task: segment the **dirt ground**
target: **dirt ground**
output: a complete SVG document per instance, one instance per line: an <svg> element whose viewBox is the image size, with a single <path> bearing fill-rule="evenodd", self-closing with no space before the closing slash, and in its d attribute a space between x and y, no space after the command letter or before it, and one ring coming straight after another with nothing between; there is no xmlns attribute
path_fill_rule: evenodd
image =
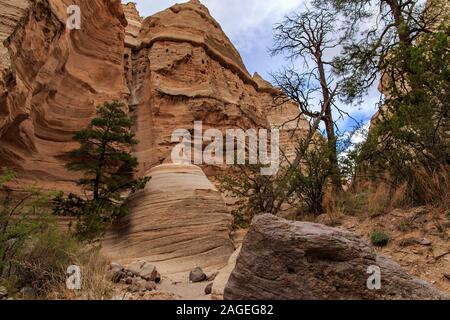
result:
<svg viewBox="0 0 450 320"><path fill-rule="evenodd" d="M382 215L369 217L362 214L358 216L349 216L345 215L336 220L323 215L318 218L316 222L322 223L346 229L362 236L370 243L370 234L375 231L386 233L390 239L386 247L373 247L377 252L395 261L411 274L432 284L437 288L450 294L450 239L449 235L450 223L450 218L445 210L429 207L418 207L411 209L397 209ZM171 279L163 276L161 283L157 285L157 290L143 294L127 292L127 286L122 284L115 286L115 299L138 300L211 300L211 295L204 294L204 289L211 282L189 283L187 274L185 281L178 278ZM239 233L241 239L245 233L244 231Z"/></svg>
<svg viewBox="0 0 450 320"><path fill-rule="evenodd" d="M114 299L117 300L211 300L211 295L206 295L204 291L207 285L211 283L206 281L204 282L194 283L187 281L178 281L165 277L163 277L161 281L157 286L157 290L156 291L141 293L131 293L127 291L127 285L119 284L115 287Z"/></svg>
<svg viewBox="0 0 450 320"><path fill-rule="evenodd" d="M377 252L392 259L398 263L411 274L429 282L439 289L445 291L450 294L450 239L449 235L450 221L447 210L428 207L420 207L407 210L397 209L389 213L375 217L359 217L343 216L340 222L342 227L363 236L370 244L370 234L374 231L380 231L389 235L390 239L388 245L382 248L374 247Z"/></svg>

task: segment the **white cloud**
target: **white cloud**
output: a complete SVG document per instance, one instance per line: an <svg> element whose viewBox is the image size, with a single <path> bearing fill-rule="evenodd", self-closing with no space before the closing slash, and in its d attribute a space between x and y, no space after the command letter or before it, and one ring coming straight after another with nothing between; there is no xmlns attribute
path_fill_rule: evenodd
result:
<svg viewBox="0 0 450 320"><path fill-rule="evenodd" d="M230 37L237 38L245 36L246 31L264 28L268 25L270 29L272 24L280 20L286 14L295 9L305 1L301 0L274 0L270 1L252 0L248 0L244 1L240 0L202 0L201 2L209 9L212 15L222 26L225 31ZM147 0L133 0L136 2L141 15L148 16L165 9L180 1L170 0L149 1Z"/></svg>

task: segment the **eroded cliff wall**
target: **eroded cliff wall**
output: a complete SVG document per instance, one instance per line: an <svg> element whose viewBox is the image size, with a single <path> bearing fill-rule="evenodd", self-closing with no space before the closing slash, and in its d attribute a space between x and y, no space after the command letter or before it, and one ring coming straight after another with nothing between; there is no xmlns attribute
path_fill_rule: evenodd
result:
<svg viewBox="0 0 450 320"><path fill-rule="evenodd" d="M136 120L136 133L140 143L136 150L141 166L142 173L155 165L168 162L173 145L171 135L174 129L193 129L194 121L202 121L204 130L211 128L217 128L223 131L229 128L241 128L245 130L252 128L267 128L283 124L289 119L294 119L299 109L291 103L275 108L274 97L278 92L258 75L250 76L238 52L217 22L211 16L207 8L198 1L191 1L183 4L177 4L142 21L132 4L126 5L126 13L129 24L127 30L126 77L130 92L130 107ZM289 131L294 128L294 122L285 125L282 135L282 144L286 146ZM202 166L208 175L213 175L217 168ZM135 29L141 24L139 33ZM301 127L306 128L305 124L301 122Z"/></svg>
<svg viewBox="0 0 450 320"><path fill-rule="evenodd" d="M1 24L4 46L8 52L8 61L2 64L2 78L0 84L0 165L13 167L20 172L21 178L38 181L43 186L56 184L61 188L70 188L71 183L76 177L64 169L63 152L73 148L72 135L86 125L94 114L96 105L113 99L122 100L126 97L126 87L123 77L123 56L126 21L119 1L97 0L90 1L46 0L42 1L2 1L1 12L9 16L10 25ZM82 13L81 30L66 30L67 15L66 9L69 4L79 4ZM21 5L14 7L12 3Z"/></svg>
<svg viewBox="0 0 450 320"><path fill-rule="evenodd" d="M143 175L149 169L158 164L170 162L170 154L174 144L170 139L174 128L193 129L194 119L203 121L204 129L212 127L224 130L228 128L270 128L296 116L298 109L291 103L275 109L273 99L277 91L257 74L250 76L238 52L205 7L195 0L175 6L142 20L133 3L123 5L117 0L70 1L66 0L0 0L0 37L4 44L0 49L1 66L0 85L0 166L14 167L27 182L36 181L45 187L76 191L73 183L78 177L64 168L64 152L74 148L73 134L88 123L95 113L95 106L107 101L118 100L127 103L135 123L135 133L140 142L135 151L140 163L139 175ZM80 5L82 19L80 30L66 30L67 6L72 4ZM281 138L283 146L289 145L288 135L294 126L287 124ZM216 168L203 166L209 176L214 175Z"/></svg>

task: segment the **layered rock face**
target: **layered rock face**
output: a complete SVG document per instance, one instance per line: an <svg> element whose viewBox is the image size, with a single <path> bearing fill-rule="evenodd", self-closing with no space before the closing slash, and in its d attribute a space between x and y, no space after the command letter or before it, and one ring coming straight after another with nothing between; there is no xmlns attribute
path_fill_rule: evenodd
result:
<svg viewBox="0 0 450 320"><path fill-rule="evenodd" d="M127 91L123 76L123 56L126 21L119 1L100 0L86 1L58 0L30 1L0 1L0 11L2 15L1 37L5 39L2 57L7 48L7 59L2 59L2 78L0 82L0 166L10 166L19 171L22 178L38 181L40 185L56 187L63 189L70 188L76 178L64 169L63 152L74 148L72 137L74 133L87 124L95 112L95 106L106 101L126 99ZM81 12L81 30L66 30L67 8L71 4L79 5Z"/></svg>
<svg viewBox="0 0 450 320"><path fill-rule="evenodd" d="M169 162L172 149L171 135L175 129L192 129L195 121L203 121L203 130L214 127L222 131L230 128L255 129L282 126L281 142L288 142L288 135L294 127L286 121L299 115L297 107L291 103L275 108L274 98L279 92L257 74L250 76L238 52L205 7L197 0L175 6L142 20L133 3L122 5L119 0L20 0L14 1L0 0L0 40L5 40L0 49L0 167L9 166L18 171L24 186L37 182L41 187L66 191L78 191L74 182L80 177L65 169L65 152L76 148L71 136L86 125L95 114L95 106L114 99L124 102L135 121L134 132L139 142L135 151L140 163L138 175L152 174L153 178L145 190L136 195L131 201L131 215L106 239L105 247L114 259L148 258L168 273L185 272L198 264L205 269L223 267L234 249L229 237L231 220L222 198L198 167L163 166L150 170L158 165ZM81 13L81 30L68 30L66 26L68 5L79 5ZM201 166L208 176L213 176L218 168Z"/></svg>
<svg viewBox="0 0 450 320"><path fill-rule="evenodd" d="M252 128L268 128L285 122L298 114L298 108L289 104L283 106L283 119L270 118L270 114L276 114L273 99L277 92L266 82L257 75L251 77L245 67L239 54L218 24L210 15L207 8L195 0L184 4L178 4L144 20L139 34L130 29L127 45L131 52L131 57L126 53L127 69L127 82L131 93L130 107L136 120L136 136L141 142L135 151L141 163L141 173L158 164L170 162L170 152L173 146L171 135L176 128L192 130L194 121L202 121L204 130L214 127L223 131L228 128L241 128L245 130ZM136 15L128 12L128 20L137 22ZM209 175L214 173L214 168L203 167Z"/></svg>
<svg viewBox="0 0 450 320"><path fill-rule="evenodd" d="M258 75L250 76L239 54L207 9L197 1L176 5L143 20L132 3L121 5L119 0L71 1L67 0L15 1L0 0L0 39L6 42L0 48L1 67L0 84L0 166L10 166L19 171L21 177L45 186L72 191L77 176L65 170L64 152L76 147L71 140L74 133L86 125L95 113L95 105L116 99L128 104L135 122L134 130L140 143L135 150L141 165L139 175L156 165L169 162L172 147L171 134L177 128L192 129L194 120L203 120L204 130L213 127L223 131L228 128L267 128L284 124L281 140L283 146L289 149L289 136L294 122L286 124L287 120L297 117L298 109L294 104L286 104L276 108L273 99L278 92ZM66 30L67 7L74 4L81 7L81 30ZM208 176L214 175L216 168L203 166Z"/></svg>
<svg viewBox="0 0 450 320"><path fill-rule="evenodd" d="M358 236L350 232L317 224L302 222L292 222L266 214L255 218L242 246L236 265L225 288L224 298L232 300L249 299L288 299L293 300L314 299L450 299L446 294L438 291L425 282L410 276L395 263L384 257L377 255L371 247ZM381 287L368 287L367 283L374 267L379 268L380 273Z"/></svg>
<svg viewBox="0 0 450 320"><path fill-rule="evenodd" d="M227 211L224 201L221 195L209 181L199 167L191 165L183 165L168 164L158 166L150 170L147 174L152 177L146 188L133 196L129 204L129 214L114 227L106 236L104 242L104 252L113 259L128 262L141 259L156 265L159 270L164 270L164 274L185 277L188 272L198 266L208 270L216 270L225 265L234 248L229 237L231 221L231 216Z"/></svg>

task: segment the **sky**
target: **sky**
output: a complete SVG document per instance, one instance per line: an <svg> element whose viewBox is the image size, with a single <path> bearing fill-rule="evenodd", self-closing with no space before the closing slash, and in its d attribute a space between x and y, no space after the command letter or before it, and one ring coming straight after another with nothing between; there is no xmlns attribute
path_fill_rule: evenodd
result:
<svg viewBox="0 0 450 320"><path fill-rule="evenodd" d="M273 43L273 26L283 20L284 16L299 10L304 4L304 0L200 0L209 10L212 16L221 24L222 28L239 52L250 74L257 72L266 80L271 81L270 74L291 63L280 56L272 57L268 52ZM379 100L379 94L375 85L361 105L340 105L344 109L350 111L353 117L360 121L367 123L376 111L376 104ZM136 3L141 16L145 17L163 10L177 3L187 2L183 0L132 0ZM350 131L355 124L351 119L339 120L338 125L342 131Z"/></svg>

